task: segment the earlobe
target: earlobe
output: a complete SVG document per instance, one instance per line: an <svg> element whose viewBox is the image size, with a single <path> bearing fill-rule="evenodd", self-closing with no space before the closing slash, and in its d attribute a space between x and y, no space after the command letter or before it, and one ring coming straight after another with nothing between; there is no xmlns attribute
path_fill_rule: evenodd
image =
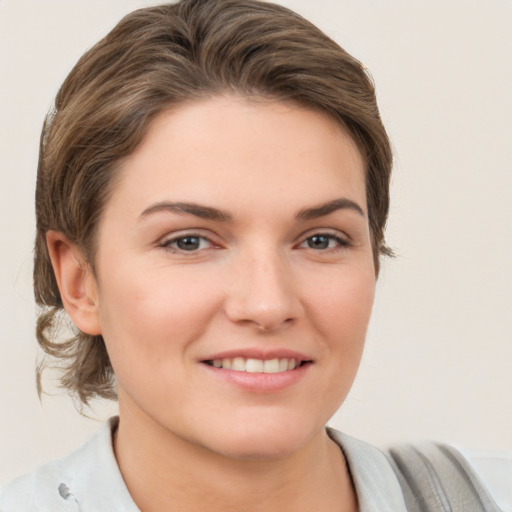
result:
<svg viewBox="0 0 512 512"><path fill-rule="evenodd" d="M94 276L80 250L61 233L54 231L49 231L46 236L46 241L50 257L64 307L66 311L78 329L88 334L95 335L101 334L101 328L99 318L97 284Z"/></svg>

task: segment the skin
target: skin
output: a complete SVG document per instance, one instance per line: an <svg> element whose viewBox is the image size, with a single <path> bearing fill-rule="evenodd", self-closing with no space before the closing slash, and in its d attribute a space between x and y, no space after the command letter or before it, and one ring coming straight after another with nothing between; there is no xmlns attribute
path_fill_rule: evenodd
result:
<svg viewBox="0 0 512 512"><path fill-rule="evenodd" d="M58 232L48 233L48 245L66 309L80 330L103 336L118 380L120 424L115 440L116 457L129 490L141 511L172 510L188 511L357 510L356 498L341 450L326 435L324 425L345 399L357 372L374 297L375 273L366 207L363 159L352 139L324 114L282 103L233 97L220 97L184 105L158 115L137 151L122 163L119 178L100 221L94 274L79 251ZM215 354L230 351L299 351L309 362L299 379L279 390L247 389L218 376L204 361ZM203 218L201 211L164 207L163 203L187 203L222 210L224 218ZM336 201L331 212L317 208Z"/></svg>

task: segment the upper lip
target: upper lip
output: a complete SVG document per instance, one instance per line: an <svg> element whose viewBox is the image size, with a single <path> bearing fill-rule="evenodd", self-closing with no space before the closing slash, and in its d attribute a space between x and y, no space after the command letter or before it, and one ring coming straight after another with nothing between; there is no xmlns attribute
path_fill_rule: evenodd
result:
<svg viewBox="0 0 512 512"><path fill-rule="evenodd" d="M272 359L294 359L299 362L308 361L312 361L313 359L303 353L294 350L277 348L269 350L265 350L260 348L249 348L243 349L240 348L218 352L201 359L201 361L210 361L224 359L230 359L238 357L249 359L271 360Z"/></svg>

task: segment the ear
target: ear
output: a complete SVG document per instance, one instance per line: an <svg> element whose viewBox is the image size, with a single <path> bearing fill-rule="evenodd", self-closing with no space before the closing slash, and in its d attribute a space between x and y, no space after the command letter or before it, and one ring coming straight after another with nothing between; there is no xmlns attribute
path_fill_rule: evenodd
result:
<svg viewBox="0 0 512 512"><path fill-rule="evenodd" d="M99 318L98 290L96 280L90 268L80 250L61 233L54 231L47 231L46 241L54 272L64 307L76 327L87 334L96 335L102 334Z"/></svg>

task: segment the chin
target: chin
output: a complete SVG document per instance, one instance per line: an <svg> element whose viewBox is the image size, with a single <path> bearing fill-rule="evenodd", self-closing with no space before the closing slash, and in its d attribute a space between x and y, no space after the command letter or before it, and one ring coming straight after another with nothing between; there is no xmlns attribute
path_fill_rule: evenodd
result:
<svg viewBox="0 0 512 512"><path fill-rule="evenodd" d="M303 443L299 442L294 442L288 438L285 439L284 436L269 435L256 439L253 437L248 438L242 437L234 442L232 441L221 449L221 454L231 459L244 460L268 460L285 458L291 455L300 449Z"/></svg>
<svg viewBox="0 0 512 512"><path fill-rule="evenodd" d="M314 429L294 424L273 422L270 426L267 421L261 424L239 425L227 432L220 432L216 435L210 437L210 442L206 443L210 445L210 449L220 454L233 459L246 460L278 459L285 458L300 450L314 437L322 431L323 427Z"/></svg>

